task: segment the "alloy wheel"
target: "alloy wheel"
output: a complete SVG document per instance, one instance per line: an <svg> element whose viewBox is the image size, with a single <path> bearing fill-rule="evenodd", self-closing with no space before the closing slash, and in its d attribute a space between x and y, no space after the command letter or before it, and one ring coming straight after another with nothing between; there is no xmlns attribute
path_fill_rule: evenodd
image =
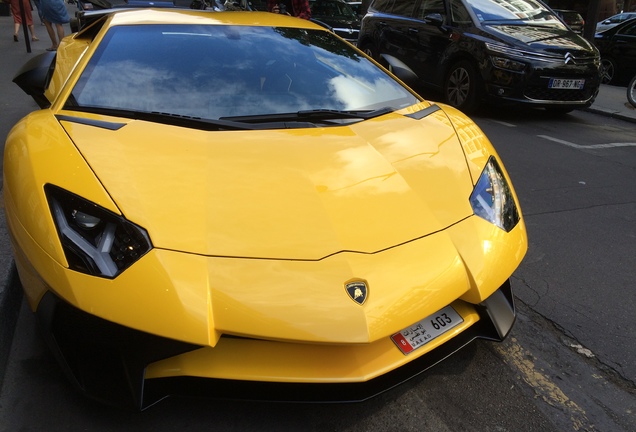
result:
<svg viewBox="0 0 636 432"><path fill-rule="evenodd" d="M615 66L613 61L609 59L601 59L601 66L600 70L601 76L601 83L605 84L609 84L614 78L615 70Z"/></svg>
<svg viewBox="0 0 636 432"><path fill-rule="evenodd" d="M627 88L627 98L630 104L636 107L636 74L631 80Z"/></svg>
<svg viewBox="0 0 636 432"><path fill-rule="evenodd" d="M448 102L453 106L457 107L461 107L466 101L468 99L471 88L471 79L470 74L464 67L458 67L453 70L449 76L446 93Z"/></svg>

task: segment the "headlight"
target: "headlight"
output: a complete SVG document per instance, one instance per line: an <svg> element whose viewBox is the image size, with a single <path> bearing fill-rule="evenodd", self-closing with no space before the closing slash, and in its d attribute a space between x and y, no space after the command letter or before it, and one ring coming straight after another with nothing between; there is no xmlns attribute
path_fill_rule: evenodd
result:
<svg viewBox="0 0 636 432"><path fill-rule="evenodd" d="M548 62L562 61L564 57L559 57L555 55L546 54L542 54L534 52L522 50L507 46L494 43L486 43L486 48L492 53L496 54L501 54L515 58L522 59L531 59L539 61Z"/></svg>
<svg viewBox="0 0 636 432"><path fill-rule="evenodd" d="M494 66L498 67L498 68L510 70L515 72L519 72L525 70L525 64L523 63L508 59L507 58L491 56L491 60Z"/></svg>
<svg viewBox="0 0 636 432"><path fill-rule="evenodd" d="M511 190L496 159L491 155L470 197L470 202L474 212L478 216L490 222L508 232L516 226L520 218Z"/></svg>
<svg viewBox="0 0 636 432"><path fill-rule="evenodd" d="M150 240L145 230L128 221L121 216L58 187L51 185L45 185L45 191L49 205L62 245L69 267L73 270L96 276L113 278L129 267L152 248Z"/></svg>

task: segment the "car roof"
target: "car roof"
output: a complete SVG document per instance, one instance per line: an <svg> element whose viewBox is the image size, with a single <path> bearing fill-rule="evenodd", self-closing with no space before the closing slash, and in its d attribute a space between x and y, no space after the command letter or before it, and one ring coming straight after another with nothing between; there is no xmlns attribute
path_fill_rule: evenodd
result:
<svg viewBox="0 0 636 432"><path fill-rule="evenodd" d="M241 11L229 11L223 12L205 11L186 9L144 8L138 9L113 10L108 26L124 25L169 24L206 24L229 25L262 26L275 26L302 28L323 28L308 21L279 14L274 14L266 12ZM201 17L205 17L205 22L201 21Z"/></svg>
<svg viewBox="0 0 636 432"><path fill-rule="evenodd" d="M99 26L113 27L123 25L179 24L204 25L229 25L302 28L324 30L324 27L315 24L311 21L279 14L274 14L266 12L248 11L232 11L218 12L210 10L199 10L175 8L151 8L129 9L116 8L107 10L83 11L79 17L82 24L78 27L83 30L101 18L106 17Z"/></svg>

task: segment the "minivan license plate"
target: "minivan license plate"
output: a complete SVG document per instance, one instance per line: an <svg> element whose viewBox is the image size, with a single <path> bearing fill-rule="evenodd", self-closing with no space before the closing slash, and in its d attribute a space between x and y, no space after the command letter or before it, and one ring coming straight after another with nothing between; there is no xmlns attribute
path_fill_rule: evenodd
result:
<svg viewBox="0 0 636 432"><path fill-rule="evenodd" d="M584 89L585 79L563 79L551 78L549 82L549 89Z"/></svg>
<svg viewBox="0 0 636 432"><path fill-rule="evenodd" d="M391 336L391 339L404 354L408 354L424 345L463 322L462 317L450 306L448 306L409 327Z"/></svg>

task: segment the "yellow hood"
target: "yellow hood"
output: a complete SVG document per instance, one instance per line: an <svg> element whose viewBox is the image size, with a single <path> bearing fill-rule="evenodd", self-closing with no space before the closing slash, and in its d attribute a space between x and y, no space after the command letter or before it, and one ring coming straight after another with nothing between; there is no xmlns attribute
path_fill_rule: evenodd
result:
<svg viewBox="0 0 636 432"><path fill-rule="evenodd" d="M443 229L472 213L468 200L472 187L465 159L454 129L443 112L439 111L421 120L394 114L348 126L308 129L210 132L141 121L129 121L116 131L70 121L62 121L63 126L124 215L147 230L155 247L206 255L290 259L319 259L340 251L375 252Z"/></svg>

